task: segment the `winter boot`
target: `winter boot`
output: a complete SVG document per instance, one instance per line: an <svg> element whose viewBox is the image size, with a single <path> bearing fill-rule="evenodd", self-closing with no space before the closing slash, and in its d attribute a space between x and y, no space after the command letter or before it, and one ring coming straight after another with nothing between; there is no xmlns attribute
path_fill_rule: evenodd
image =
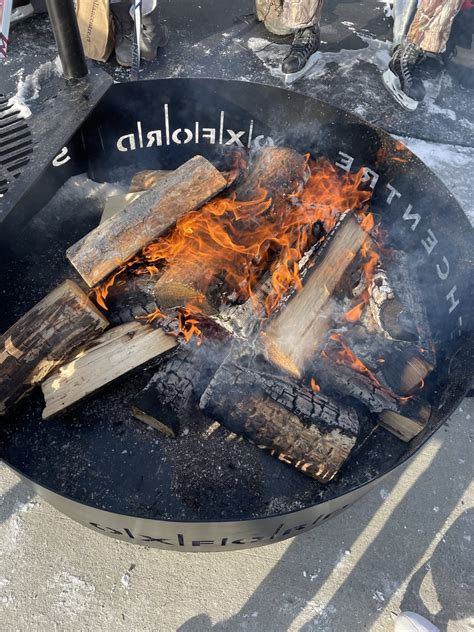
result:
<svg viewBox="0 0 474 632"><path fill-rule="evenodd" d="M141 57L146 61L153 61L157 55L158 48L163 47L168 43L169 37L169 32L167 27L159 22L157 8L154 8L152 11L142 16L142 32L140 48Z"/></svg>
<svg viewBox="0 0 474 632"><path fill-rule="evenodd" d="M10 18L10 26L14 26L16 24L21 22L34 14L34 8L32 4L27 0L14 0L12 6L12 10Z"/></svg>
<svg viewBox="0 0 474 632"><path fill-rule="evenodd" d="M130 13L130 2L125 1L123 2L111 2L110 7L114 19L115 29L115 53L117 61L121 66L128 67L132 67L132 57L133 35L134 23Z"/></svg>
<svg viewBox="0 0 474 632"><path fill-rule="evenodd" d="M305 29L298 30L294 37L293 43L288 54L282 62L282 71L287 77L287 82L298 78L308 71L315 61L316 57L315 54L318 50L320 45L320 32L319 25L315 25Z"/></svg>
<svg viewBox="0 0 474 632"><path fill-rule="evenodd" d="M406 109L413 111L417 108L419 103L424 99L425 93L425 89L421 80L417 75L419 65L425 58L425 54L421 48L411 42L405 41L396 48L393 54L388 68L383 75L383 80L387 88L399 104Z"/></svg>

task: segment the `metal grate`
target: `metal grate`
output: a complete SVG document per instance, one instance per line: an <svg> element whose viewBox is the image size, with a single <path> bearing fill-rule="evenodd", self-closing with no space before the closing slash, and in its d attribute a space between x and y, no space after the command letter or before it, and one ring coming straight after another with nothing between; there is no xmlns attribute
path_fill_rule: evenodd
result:
<svg viewBox="0 0 474 632"><path fill-rule="evenodd" d="M30 129L24 117L14 104L9 104L9 99L0 94L0 195L5 194L14 179L19 177L23 169L28 163L33 150L33 144Z"/></svg>

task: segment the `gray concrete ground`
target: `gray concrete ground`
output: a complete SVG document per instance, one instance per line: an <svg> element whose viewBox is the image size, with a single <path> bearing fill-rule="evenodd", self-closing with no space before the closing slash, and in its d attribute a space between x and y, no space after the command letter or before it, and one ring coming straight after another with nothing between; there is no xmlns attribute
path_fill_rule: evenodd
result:
<svg viewBox="0 0 474 632"><path fill-rule="evenodd" d="M0 626L5 632L118 630L201 632L242 630L264 632L304 631L333 632L392 631L394 616L401 610L412 610L425 615L447 632L467 632L474 628L473 577L474 486L472 482L472 423L474 400L467 398L447 423L401 473L396 472L351 509L319 528L294 539L263 548L233 553L184 554L149 549L108 539L69 520L35 496L4 466L0 468L0 491L4 497L0 510Z"/></svg>

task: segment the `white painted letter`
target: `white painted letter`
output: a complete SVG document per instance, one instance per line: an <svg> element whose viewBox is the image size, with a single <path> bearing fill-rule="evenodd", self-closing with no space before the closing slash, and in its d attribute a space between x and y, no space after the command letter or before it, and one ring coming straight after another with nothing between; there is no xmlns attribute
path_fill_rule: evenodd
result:
<svg viewBox="0 0 474 632"><path fill-rule="evenodd" d="M406 220L414 220L410 230L414 231L421 220L421 216L419 214L415 213L411 213L412 207L412 205L408 205L407 209L406 210L403 215L403 219Z"/></svg>
<svg viewBox="0 0 474 632"><path fill-rule="evenodd" d="M455 299L454 297L454 293L456 292L457 287L455 286L454 285L450 292L446 295L446 300L450 301L451 305L449 309L449 313L450 315L459 304L460 303L459 299Z"/></svg>
<svg viewBox="0 0 474 632"><path fill-rule="evenodd" d="M236 133L232 130L228 129L227 131L230 137L228 141L224 144L227 145L232 145L234 144L240 147L244 147L244 145L241 141L240 139L245 133L245 131L240 131Z"/></svg>
<svg viewBox="0 0 474 632"><path fill-rule="evenodd" d="M425 249L429 256L431 254L435 247L438 243L438 240L431 229L428 229L428 236L429 236L427 240L422 239L421 242Z"/></svg>
<svg viewBox="0 0 474 632"><path fill-rule="evenodd" d="M53 159L52 164L54 167L58 167L65 164L69 161L71 160L71 158L68 154L68 149L67 147L63 147L58 155Z"/></svg>
<svg viewBox="0 0 474 632"><path fill-rule="evenodd" d="M401 197L401 193L397 190L390 184L387 184L387 188L391 191L387 199L387 203L390 204L393 200L394 197L400 198Z"/></svg>
<svg viewBox="0 0 474 632"><path fill-rule="evenodd" d="M172 137L172 141L177 144L181 144L182 142L185 144L189 143L192 140L193 136L192 132L188 129L187 128L183 130L182 128L178 128L173 132ZM179 136L181 132L184 132L185 136L184 142L179 139Z"/></svg>
<svg viewBox="0 0 474 632"><path fill-rule="evenodd" d="M362 182L366 182L370 180L370 185L369 185L371 189L374 189L376 185L379 178L379 174L368 168L364 167L364 173L361 179Z"/></svg>
<svg viewBox="0 0 474 632"><path fill-rule="evenodd" d="M157 146L162 146L162 134L161 130L154 130L147 133L147 142L148 140L146 147L152 147L155 143L156 145Z"/></svg>
<svg viewBox="0 0 474 632"><path fill-rule="evenodd" d="M446 268L445 272L442 271L440 266L438 263L436 267L439 278L444 281L448 278L449 274L450 267L448 259L444 256L442 258L444 264Z"/></svg>
<svg viewBox="0 0 474 632"><path fill-rule="evenodd" d="M209 144L215 144L216 142L216 129L214 128L202 128L202 130L201 134L202 138L209 140Z"/></svg>
<svg viewBox="0 0 474 632"><path fill-rule="evenodd" d="M338 153L342 158L341 162L337 162L334 164L347 172L349 172L351 168L354 161L354 158L343 152L339 151Z"/></svg>
<svg viewBox="0 0 474 632"><path fill-rule="evenodd" d="M122 136L118 139L117 143L117 147L119 151L123 152L130 151L128 150L134 151L136 148L135 138L134 134L130 134ZM130 145L129 150L124 144L127 139L128 139Z"/></svg>

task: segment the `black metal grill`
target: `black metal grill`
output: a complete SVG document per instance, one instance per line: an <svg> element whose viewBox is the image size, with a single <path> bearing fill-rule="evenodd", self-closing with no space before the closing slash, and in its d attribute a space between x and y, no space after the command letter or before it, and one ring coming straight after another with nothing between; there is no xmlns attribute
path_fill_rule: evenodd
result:
<svg viewBox="0 0 474 632"><path fill-rule="evenodd" d="M28 163L33 150L33 145L31 133L27 122L19 109L4 96L0 94L0 195L4 195L7 192L12 181L19 176L24 168Z"/></svg>

